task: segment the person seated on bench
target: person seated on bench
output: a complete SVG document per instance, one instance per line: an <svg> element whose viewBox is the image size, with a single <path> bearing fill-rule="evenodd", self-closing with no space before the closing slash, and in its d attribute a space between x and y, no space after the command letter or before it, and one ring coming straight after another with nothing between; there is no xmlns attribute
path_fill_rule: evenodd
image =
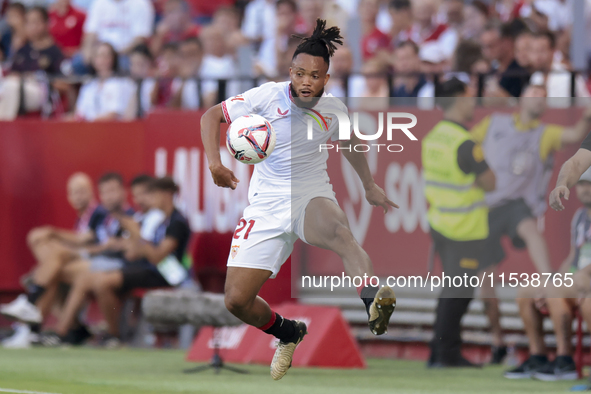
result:
<svg viewBox="0 0 591 394"><path fill-rule="evenodd" d="M38 263L26 285L26 294L21 295L11 303L0 306L0 313L6 316L30 324L21 330L13 339L2 344L9 347L28 347L32 341L36 340L42 323L49 313L56 300L60 283L71 284L78 275L89 270L102 270L115 268L107 255L119 247L115 238L122 232L117 219L113 215L120 212L133 213L126 207L126 192L121 174L107 173L100 178L98 183L100 207L94 202L91 179L85 174L75 173L68 182L68 199L73 208L77 210L79 215L75 231L60 229L49 226L35 229L29 233L28 242L31 250L37 259ZM86 339L89 333L83 328L79 333ZM82 339L70 338L75 342ZM71 334L77 336L77 331Z"/></svg>
<svg viewBox="0 0 591 394"><path fill-rule="evenodd" d="M129 234L124 246L126 263L121 269L107 272L88 272L77 279L69 296L63 313L56 328L56 336L52 344L59 344L74 321L77 312L88 296L94 294L109 329L100 342L107 348L117 347L119 343L120 298L134 288L150 288L169 287L178 285L188 278L188 272L181 262L190 238L191 232L188 221L174 206L174 195L179 191L178 187L170 177L157 178L149 186L152 207L160 209L166 215L163 221L157 228L151 243L142 239L140 225L131 218L123 216L118 216L122 226Z"/></svg>
<svg viewBox="0 0 591 394"><path fill-rule="evenodd" d="M541 279L541 284L537 287L524 287L519 290L517 301L520 313L528 339L530 356L525 362L516 368L505 372L504 377L512 379L533 378L546 381L567 380L574 380L578 378L574 361L572 357L573 352L571 343L572 337L572 325L576 309L579 307L579 291L574 284L579 283L585 283L590 292L591 290L591 170L587 170L576 185L576 193L578 198L584 206L577 211L573 218L571 228L571 244L570 253L564 261L559 271L564 285L554 288L552 280L544 287L545 280ZM544 341L543 318L548 312L553 324L557 347L556 357L554 361L549 362ZM581 304L581 312L588 325L591 323L591 301ZM573 281L565 280L564 273L574 273ZM586 276L588 280L581 279Z"/></svg>

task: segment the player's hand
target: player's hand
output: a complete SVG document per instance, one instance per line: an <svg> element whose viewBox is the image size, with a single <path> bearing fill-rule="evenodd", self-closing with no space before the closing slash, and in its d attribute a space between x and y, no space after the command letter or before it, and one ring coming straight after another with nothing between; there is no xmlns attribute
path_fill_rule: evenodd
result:
<svg viewBox="0 0 591 394"><path fill-rule="evenodd" d="M568 201L570 193L569 189L565 186L557 186L550 194L549 199L549 203L552 209L557 211L561 211L565 209L564 205L562 204L561 197Z"/></svg>
<svg viewBox="0 0 591 394"><path fill-rule="evenodd" d="M214 183L219 187L230 188L233 190L236 189L237 185L240 181L239 181L231 170L221 164L217 164L219 165L210 166L210 169Z"/></svg>
<svg viewBox="0 0 591 394"><path fill-rule="evenodd" d="M374 183L366 190L366 198L369 203L374 206L380 206L384 209L384 213L388 212L390 207L399 208L399 206L387 198L386 194L385 194L384 190Z"/></svg>

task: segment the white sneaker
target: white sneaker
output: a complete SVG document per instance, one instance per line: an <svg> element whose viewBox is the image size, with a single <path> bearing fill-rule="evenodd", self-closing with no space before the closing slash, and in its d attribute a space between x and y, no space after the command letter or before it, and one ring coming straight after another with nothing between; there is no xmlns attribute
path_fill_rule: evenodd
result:
<svg viewBox="0 0 591 394"><path fill-rule="evenodd" d="M32 332L28 324L20 323L15 323L13 326L15 332L10 337L6 338L2 341L2 345L4 348L19 349L27 348L31 347L32 343L37 339L38 335Z"/></svg>
<svg viewBox="0 0 591 394"><path fill-rule="evenodd" d="M280 341L274 354L270 368L271 377L275 380L280 380L287 372L291 366L294 352L296 348L301 342L307 334L307 327L305 323L301 321L295 320L297 338L297 342L286 342Z"/></svg>
<svg viewBox="0 0 591 394"><path fill-rule="evenodd" d="M29 302L27 296L24 294L20 294L15 300L8 304L4 304L0 306L0 313L10 318L16 319L26 323L38 324L42 324L42 317L40 312L37 307Z"/></svg>

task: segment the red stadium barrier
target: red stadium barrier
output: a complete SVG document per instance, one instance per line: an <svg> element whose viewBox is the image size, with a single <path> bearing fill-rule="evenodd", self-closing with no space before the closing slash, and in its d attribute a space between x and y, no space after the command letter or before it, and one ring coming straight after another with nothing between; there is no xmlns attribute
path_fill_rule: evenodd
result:
<svg viewBox="0 0 591 394"><path fill-rule="evenodd" d="M201 245L195 252L195 264L198 272L223 276L230 237L245 205L250 168L232 160L226 150L222 148L222 157L242 181L236 191L217 188L211 180L199 134L200 112L165 112L150 115L147 119L138 122L68 123L34 120L22 120L2 124L0 131L0 206L4 207L0 220L0 294L20 292L19 278L33 266L34 261L26 246L26 234L33 227L48 224L67 228L72 226L75 216L64 197L67 177L77 170L87 172L94 180L109 169L119 171L128 179L141 171L162 175L171 172L181 184L181 193L178 203L188 217ZM429 241L425 218L425 202L420 198L420 143L405 139L404 152L378 155L369 159L376 180L401 208L384 216L380 209L362 208L358 186L346 178L351 169L341 165L341 155L331 153L328 168L339 202L356 228L358 238L373 259L377 275L390 274L394 264L398 275L425 275ZM568 229L572 215L578 204L572 198L564 213L548 212L545 220L546 234L553 263L556 267L568 253L569 245ZM343 265L335 254L315 247L303 253L294 250L295 269L306 262L306 272L313 275L340 272ZM268 282L261 295L276 303L290 298L290 269L287 265L276 279ZM420 121L413 131L420 140L441 117L440 111L412 111ZM567 125L572 124L580 112L576 110L549 110L543 121ZM533 269L525 252L511 252L503 268L528 272ZM575 151L574 147L559 153L556 158L555 175L561 163ZM388 245L389 253L383 254L381 245ZM490 111L480 110L477 120ZM221 282L218 277L216 286L219 291Z"/></svg>
<svg viewBox="0 0 591 394"><path fill-rule="evenodd" d="M310 366L338 368L366 368L365 360L361 354L356 341L351 334L349 326L342 316L341 312L338 308L330 307L307 306L292 304L285 304L276 308L277 312L284 316L306 322L309 332L302 343L298 348L293 359L293 366L299 367ZM228 327L215 329L221 356L226 362L265 364L269 364L273 356L277 340L270 336L251 326L242 325L237 327ZM187 360L200 362L207 361L212 357L214 344L213 327L202 328L187 355Z"/></svg>

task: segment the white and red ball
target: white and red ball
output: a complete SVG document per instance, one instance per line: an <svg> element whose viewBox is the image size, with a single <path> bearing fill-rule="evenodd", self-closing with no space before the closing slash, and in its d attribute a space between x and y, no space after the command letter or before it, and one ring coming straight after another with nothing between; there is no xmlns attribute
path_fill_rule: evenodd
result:
<svg viewBox="0 0 591 394"><path fill-rule="evenodd" d="M234 158L241 162L248 164L256 164L261 162L268 158L275 148L276 136L272 126L265 118L259 115L244 115L233 121L227 131L226 146Z"/></svg>

